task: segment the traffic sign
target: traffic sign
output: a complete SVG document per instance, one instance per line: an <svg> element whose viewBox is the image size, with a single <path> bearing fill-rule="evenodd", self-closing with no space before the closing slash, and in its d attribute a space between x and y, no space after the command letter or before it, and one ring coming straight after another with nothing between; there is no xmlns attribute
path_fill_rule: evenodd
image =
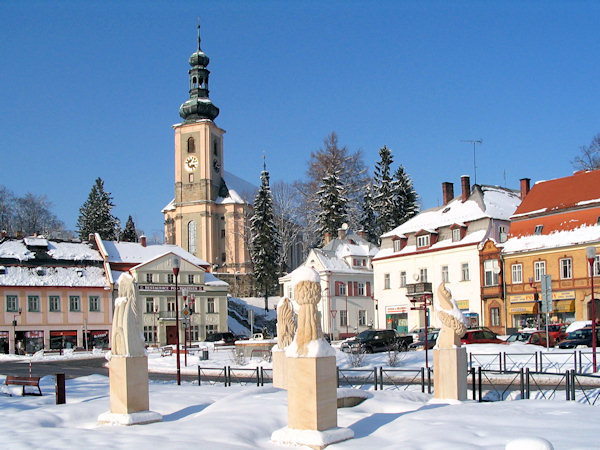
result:
<svg viewBox="0 0 600 450"><path fill-rule="evenodd" d="M552 284L551 275L543 275L541 281L542 297L541 306L542 312L546 313L554 311L553 310L552 291Z"/></svg>
<svg viewBox="0 0 600 450"><path fill-rule="evenodd" d="M184 318L188 318L189 317L191 313L190 309L186 306L183 310L182 312L184 317Z"/></svg>

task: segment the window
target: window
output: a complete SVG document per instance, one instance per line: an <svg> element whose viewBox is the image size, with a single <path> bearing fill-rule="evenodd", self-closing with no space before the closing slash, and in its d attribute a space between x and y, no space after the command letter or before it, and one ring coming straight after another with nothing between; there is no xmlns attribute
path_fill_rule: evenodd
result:
<svg viewBox="0 0 600 450"><path fill-rule="evenodd" d="M167 311L172 312L176 311L175 310L175 301L174 297L168 297L167 300Z"/></svg>
<svg viewBox="0 0 600 450"><path fill-rule="evenodd" d="M154 299L151 297L147 297L145 302L146 306L145 312L148 313L153 313L154 311Z"/></svg>
<svg viewBox="0 0 600 450"><path fill-rule="evenodd" d="M358 325L361 326L365 326L366 324L366 310L359 310L358 313Z"/></svg>
<svg viewBox="0 0 600 450"><path fill-rule="evenodd" d="M398 239L393 241L393 246L394 252L397 252L401 250L401 240Z"/></svg>
<svg viewBox="0 0 600 450"><path fill-rule="evenodd" d="M535 235L541 235L543 230L543 225L538 225L535 227L534 234Z"/></svg>
<svg viewBox="0 0 600 450"><path fill-rule="evenodd" d="M188 153L195 153L195 142L193 137L189 137L187 141L187 149ZM195 81L195 78L194 79Z"/></svg>
<svg viewBox="0 0 600 450"><path fill-rule="evenodd" d="M226 233L225 229L221 229L220 234L221 238L225 238L226 234Z"/></svg>
<svg viewBox="0 0 600 450"><path fill-rule="evenodd" d="M61 308L60 301L60 297L58 296L49 296L49 311L52 312L60 312Z"/></svg>
<svg viewBox="0 0 600 450"><path fill-rule="evenodd" d="M206 334L207 336L214 333L218 331L217 325L206 325Z"/></svg>
<svg viewBox="0 0 600 450"><path fill-rule="evenodd" d="M199 341L199 326L197 325L191 325L189 329L189 337L190 341Z"/></svg>
<svg viewBox="0 0 600 450"><path fill-rule="evenodd" d="M100 312L100 300L99 296L90 296L89 299L89 311L92 312Z"/></svg>
<svg viewBox="0 0 600 450"><path fill-rule="evenodd" d="M406 273L405 271L401 271L400 274L400 287L406 287Z"/></svg>
<svg viewBox="0 0 600 450"><path fill-rule="evenodd" d="M338 284L339 288L339 295L341 296L345 296L347 291L346 290L346 283L342 282L341 282ZM291 296L290 297L291 299Z"/></svg>
<svg viewBox="0 0 600 450"><path fill-rule="evenodd" d="M339 311L340 315L339 314L340 322L340 326L346 326L348 325L347 318L347 311L345 310L341 310Z"/></svg>
<svg viewBox="0 0 600 450"><path fill-rule="evenodd" d="M31 312L38 312L40 311L39 296L28 296L28 311Z"/></svg>
<svg viewBox="0 0 600 450"><path fill-rule="evenodd" d="M6 298L6 311L9 312L18 312L18 297L15 295L7 295Z"/></svg>
<svg viewBox="0 0 600 450"><path fill-rule="evenodd" d="M188 175L188 179L189 183L193 183L194 181L194 175L193 173L189 173Z"/></svg>
<svg viewBox="0 0 600 450"><path fill-rule="evenodd" d="M497 286L499 283L499 266L497 260L485 260L484 263L484 286Z"/></svg>
<svg viewBox="0 0 600 450"><path fill-rule="evenodd" d="M467 281L470 279L469 276L469 264L467 263L462 263L461 266L461 281Z"/></svg>
<svg viewBox="0 0 600 450"><path fill-rule="evenodd" d="M156 342L156 337L157 327L155 326L144 326L143 328L144 340L146 342Z"/></svg>
<svg viewBox="0 0 600 450"><path fill-rule="evenodd" d="M390 289L390 275L389 273L385 273L384 276L384 289Z"/></svg>
<svg viewBox="0 0 600 450"><path fill-rule="evenodd" d="M79 312L81 309L80 301L80 297L78 296L69 296L69 300L70 310L72 312Z"/></svg>
<svg viewBox="0 0 600 450"><path fill-rule="evenodd" d="M523 282L522 273L522 264L513 264L512 267L512 283L515 284L519 284Z"/></svg>
<svg viewBox="0 0 600 450"><path fill-rule="evenodd" d="M419 280L422 282L427 282L428 274L427 268L421 268L420 271L419 276Z"/></svg>
<svg viewBox="0 0 600 450"><path fill-rule="evenodd" d="M188 251L193 254L195 254L197 249L196 246L196 226L195 221L190 221L188 224Z"/></svg>
<svg viewBox="0 0 600 450"><path fill-rule="evenodd" d="M506 242L507 238L507 234L506 227L501 225L502 226L498 226L498 232L499 242L504 243L502 242Z"/></svg>
<svg viewBox="0 0 600 450"><path fill-rule="evenodd" d="M173 284L174 282L174 274L167 274L167 281L169 284Z"/></svg>
<svg viewBox="0 0 600 450"><path fill-rule="evenodd" d="M365 294L364 283L360 282L358 282L358 296L364 296Z"/></svg>
<svg viewBox="0 0 600 450"><path fill-rule="evenodd" d="M534 281L539 282L541 281L542 277L546 273L545 266L545 261L536 261L534 264L534 277L535 277Z"/></svg>
<svg viewBox="0 0 600 450"><path fill-rule="evenodd" d="M207 313L215 313L215 299L213 298L208 298L207 301Z"/></svg>
<svg viewBox="0 0 600 450"><path fill-rule="evenodd" d="M449 275L448 266L442 266L441 269L441 273L442 281L446 283L450 282L449 281Z"/></svg>
<svg viewBox="0 0 600 450"><path fill-rule="evenodd" d="M216 157L217 156L219 155L218 146L218 141L216 140L214 141L213 142L213 153Z"/></svg>
<svg viewBox="0 0 600 450"><path fill-rule="evenodd" d="M595 260L593 266L594 276L600 276L600 255L599 255L595 257ZM589 267L588 270L589 272Z"/></svg>
<svg viewBox="0 0 600 450"><path fill-rule="evenodd" d="M429 247L430 243L430 235L423 235L421 236L417 236L417 248L428 247Z"/></svg>
<svg viewBox="0 0 600 450"><path fill-rule="evenodd" d="M572 259L570 258L565 258L560 260L560 275L561 279L568 279L572 278Z"/></svg>
<svg viewBox="0 0 600 450"><path fill-rule="evenodd" d="M498 308L490 308L490 325L493 326L500 326L500 309Z"/></svg>
<svg viewBox="0 0 600 450"><path fill-rule="evenodd" d="M457 242L461 240L461 229L459 228L456 228L452 229L452 240L453 242Z"/></svg>
<svg viewBox="0 0 600 450"><path fill-rule="evenodd" d="M188 274L188 284L194 284L194 275L192 274Z"/></svg>
<svg viewBox="0 0 600 450"><path fill-rule="evenodd" d="M153 275L151 273L147 273L146 276L146 282L148 283L152 283L153 281Z"/></svg>

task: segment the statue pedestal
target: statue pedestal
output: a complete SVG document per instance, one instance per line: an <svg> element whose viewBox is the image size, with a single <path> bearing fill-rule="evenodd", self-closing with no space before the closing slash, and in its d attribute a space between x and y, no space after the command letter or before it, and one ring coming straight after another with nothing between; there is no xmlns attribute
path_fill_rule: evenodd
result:
<svg viewBox="0 0 600 450"><path fill-rule="evenodd" d="M353 430L337 427L337 394L336 361L335 355L326 357L288 357L286 363L287 377L288 405L288 426L273 433L271 437L273 441L288 444L303 445L320 449L330 444L353 438Z"/></svg>
<svg viewBox="0 0 600 450"><path fill-rule="evenodd" d="M286 359L285 350L279 349L272 350L273 378L273 386L277 388L286 389L287 387L287 363Z"/></svg>
<svg viewBox="0 0 600 450"><path fill-rule="evenodd" d="M434 398L443 399L466 400L467 396L467 362L466 349L462 347L450 349L433 349L434 359Z"/></svg>
<svg viewBox="0 0 600 450"><path fill-rule="evenodd" d="M110 403L110 412L101 414L98 419L100 423L106 423L126 425L140 424L161 421L163 416L155 412L149 411L148 365L146 356L127 357L123 356L112 356L109 363Z"/></svg>

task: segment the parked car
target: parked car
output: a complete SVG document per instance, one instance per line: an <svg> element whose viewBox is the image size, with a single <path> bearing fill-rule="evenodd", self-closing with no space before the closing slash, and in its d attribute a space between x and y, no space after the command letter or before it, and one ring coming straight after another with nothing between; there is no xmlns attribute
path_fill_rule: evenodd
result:
<svg viewBox="0 0 600 450"><path fill-rule="evenodd" d="M538 330L539 331L525 332L524 331L511 334L505 342L510 343L520 342L525 344L529 344L538 345L546 347L546 332ZM549 332L549 347L553 347L557 344L554 338Z"/></svg>
<svg viewBox="0 0 600 450"><path fill-rule="evenodd" d="M503 344L506 342L498 338L496 334L492 331L486 328L478 328L476 329L468 329L466 333L461 337L461 343L464 344L495 343Z"/></svg>
<svg viewBox="0 0 600 450"><path fill-rule="evenodd" d="M401 336L394 330L365 330L353 338L349 339L342 343L341 350L348 353L352 352L363 351L369 353L379 352L398 349L399 350L405 350L412 341L412 336Z"/></svg>
<svg viewBox="0 0 600 450"><path fill-rule="evenodd" d="M559 348L563 349L576 348L579 346L583 346L592 347L592 327L586 327L574 331L569 333L566 339L565 339L559 343ZM596 327L596 343L600 345L600 329Z"/></svg>
<svg viewBox="0 0 600 450"><path fill-rule="evenodd" d="M568 333L566 331L568 324L564 323L553 323L548 325L548 330L549 334L554 338L556 342L559 342L566 338Z"/></svg>
<svg viewBox="0 0 600 450"><path fill-rule="evenodd" d="M205 339L205 342L212 342L216 344L227 345L232 345L235 343L236 339L233 333L229 332L217 332L208 335Z"/></svg>
<svg viewBox="0 0 600 450"><path fill-rule="evenodd" d="M428 332L427 337L427 349L433 349L437 342L437 338L439 334L439 330L435 329L431 332ZM409 351L424 350L425 346L425 339L414 342L408 346Z"/></svg>
<svg viewBox="0 0 600 450"><path fill-rule="evenodd" d="M581 321L575 321L568 325L566 329L566 333L568 334L582 328L591 326L591 320L583 320Z"/></svg>

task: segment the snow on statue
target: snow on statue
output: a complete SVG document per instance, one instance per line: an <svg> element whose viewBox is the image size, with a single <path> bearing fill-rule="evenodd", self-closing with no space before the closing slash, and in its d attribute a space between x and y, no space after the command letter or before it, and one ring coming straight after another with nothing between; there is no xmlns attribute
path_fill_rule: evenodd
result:
<svg viewBox="0 0 600 450"><path fill-rule="evenodd" d="M320 339L323 337L318 317L317 305L320 301L321 295L320 281L318 273L313 269L305 267L301 267L294 272L297 282L294 287L295 299L300 306L296 336L297 351L299 355L306 355L308 352L308 344L312 341Z"/></svg>
<svg viewBox="0 0 600 450"><path fill-rule="evenodd" d="M140 328L140 321L142 310L140 301L136 295L132 277L127 274L123 274L119 279L118 298L115 299L115 309L114 313L111 340L112 344L111 355L130 356L145 356L145 351L143 338Z"/></svg>
<svg viewBox="0 0 600 450"><path fill-rule="evenodd" d="M461 343L460 339L466 331L465 320L463 314L459 309L456 302L452 297L451 292L445 287L445 283L441 282L438 288L438 311L437 316L442 325L437 341L437 349L450 349L460 347Z"/></svg>
<svg viewBox="0 0 600 450"><path fill-rule="evenodd" d="M277 321L278 349L284 349L289 346L293 339L295 331L295 326L291 302L288 298L284 298L277 307Z"/></svg>

